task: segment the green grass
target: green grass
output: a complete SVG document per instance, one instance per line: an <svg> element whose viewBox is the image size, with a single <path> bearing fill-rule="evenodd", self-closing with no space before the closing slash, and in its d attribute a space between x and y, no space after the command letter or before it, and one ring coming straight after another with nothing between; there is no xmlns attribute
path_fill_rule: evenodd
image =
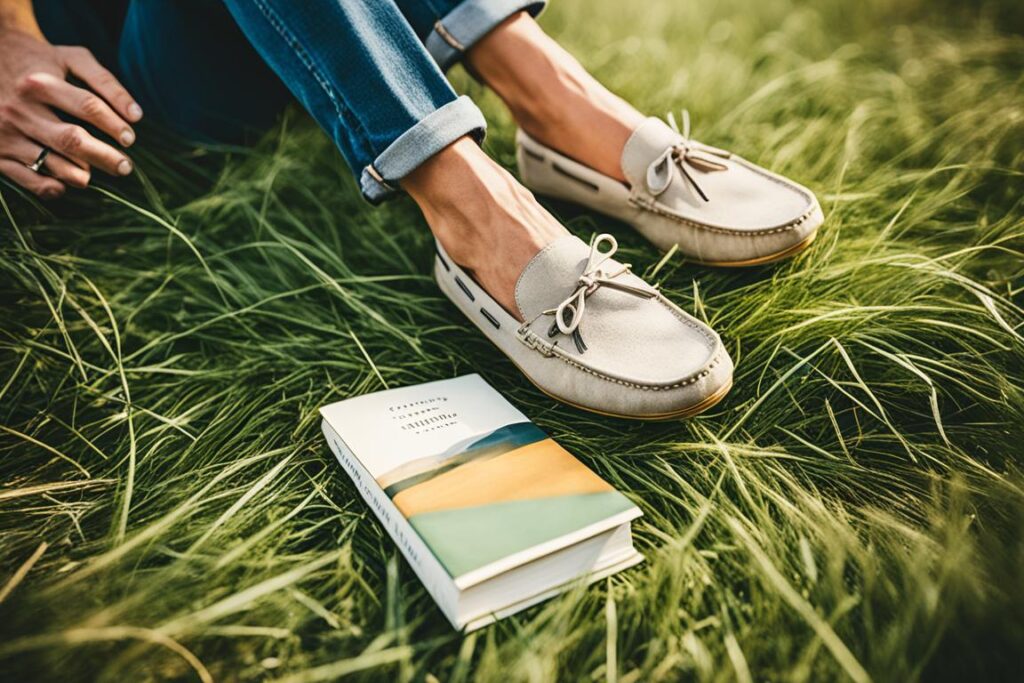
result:
<svg viewBox="0 0 1024 683"><path fill-rule="evenodd" d="M648 113L691 110L697 139L726 147L811 186L828 215L818 241L803 256L776 267L739 271L709 270L660 254L622 226L564 205L552 207L579 236L607 230L618 235L627 261L720 331L738 365L734 390L713 412L689 421L643 425L585 414L541 396L440 294L429 276L429 233L408 199L374 210L360 200L344 163L310 122L294 113L253 149L192 149L148 137L137 158L144 176L42 207L4 184L0 258L0 678L13 681L268 680L478 680L927 681L1009 679L1024 650L1024 310L1024 12L1011 0L974 7L925 0L653 2L557 0L543 22L607 84ZM478 371L538 423L643 507L635 538L648 563L589 589L579 590L465 638L454 634L334 461L318 432L316 407L346 396ZM486 149L511 166L513 125L494 97L459 72L457 86L479 99L491 124Z"/></svg>

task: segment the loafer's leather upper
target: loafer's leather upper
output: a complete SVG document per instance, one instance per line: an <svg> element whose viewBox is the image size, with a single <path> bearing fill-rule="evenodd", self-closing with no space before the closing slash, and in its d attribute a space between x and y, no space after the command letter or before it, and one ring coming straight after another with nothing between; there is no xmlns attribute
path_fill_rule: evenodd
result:
<svg viewBox="0 0 1024 683"><path fill-rule="evenodd" d="M514 297L525 322L521 323L499 306L448 257L439 245L435 274L442 289L485 334L514 361L535 384L554 397L597 412L634 417L668 417L697 409L710 398L721 398L732 380L732 363L717 334L706 325L684 312L610 256L605 247L614 252L614 239L607 235L599 237L593 248L569 234L548 245L529 262L518 280Z"/></svg>
<svg viewBox="0 0 1024 683"><path fill-rule="evenodd" d="M525 184L538 192L574 201L626 221L663 250L677 244L682 253L710 264L741 265L771 260L809 241L824 218L814 194L802 186L728 152L691 140L656 118L649 118L635 130L624 147L621 165L629 187L549 149L520 131L517 138L520 173Z"/></svg>

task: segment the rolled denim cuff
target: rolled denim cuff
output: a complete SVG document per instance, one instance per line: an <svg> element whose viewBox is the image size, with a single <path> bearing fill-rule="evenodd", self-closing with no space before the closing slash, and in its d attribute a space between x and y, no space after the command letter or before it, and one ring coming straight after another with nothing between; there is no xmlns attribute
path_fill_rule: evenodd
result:
<svg viewBox="0 0 1024 683"><path fill-rule="evenodd" d="M465 0L436 22L425 43L427 49L444 72L462 58L466 51L502 22L516 12L527 11L535 17L545 8L547 0Z"/></svg>
<svg viewBox="0 0 1024 683"><path fill-rule="evenodd" d="M373 204L378 204L398 189L398 182L432 156L465 135L472 135L478 143L482 141L486 130L486 122L481 112L469 97L462 96L431 113L402 134L383 151L372 163L363 169L360 179L361 190L365 198Z"/></svg>

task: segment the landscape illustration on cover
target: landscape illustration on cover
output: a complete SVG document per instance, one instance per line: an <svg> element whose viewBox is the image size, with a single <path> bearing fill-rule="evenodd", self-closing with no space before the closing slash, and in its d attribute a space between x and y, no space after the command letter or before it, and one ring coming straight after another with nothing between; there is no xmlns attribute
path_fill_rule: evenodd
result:
<svg viewBox="0 0 1024 683"><path fill-rule="evenodd" d="M507 425L490 432L460 441L439 455L410 461L378 477L377 481L454 579L513 554L557 538L632 508L633 504L528 420Z"/></svg>

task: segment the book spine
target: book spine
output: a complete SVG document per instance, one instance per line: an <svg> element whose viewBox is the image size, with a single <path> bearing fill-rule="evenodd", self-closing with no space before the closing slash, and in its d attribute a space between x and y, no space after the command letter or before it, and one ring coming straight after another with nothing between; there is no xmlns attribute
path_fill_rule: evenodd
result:
<svg viewBox="0 0 1024 683"><path fill-rule="evenodd" d="M451 577L391 500L327 421L323 420L321 424L322 430L332 451L362 496L398 547L427 590L455 628L460 629L455 613L458 592Z"/></svg>

